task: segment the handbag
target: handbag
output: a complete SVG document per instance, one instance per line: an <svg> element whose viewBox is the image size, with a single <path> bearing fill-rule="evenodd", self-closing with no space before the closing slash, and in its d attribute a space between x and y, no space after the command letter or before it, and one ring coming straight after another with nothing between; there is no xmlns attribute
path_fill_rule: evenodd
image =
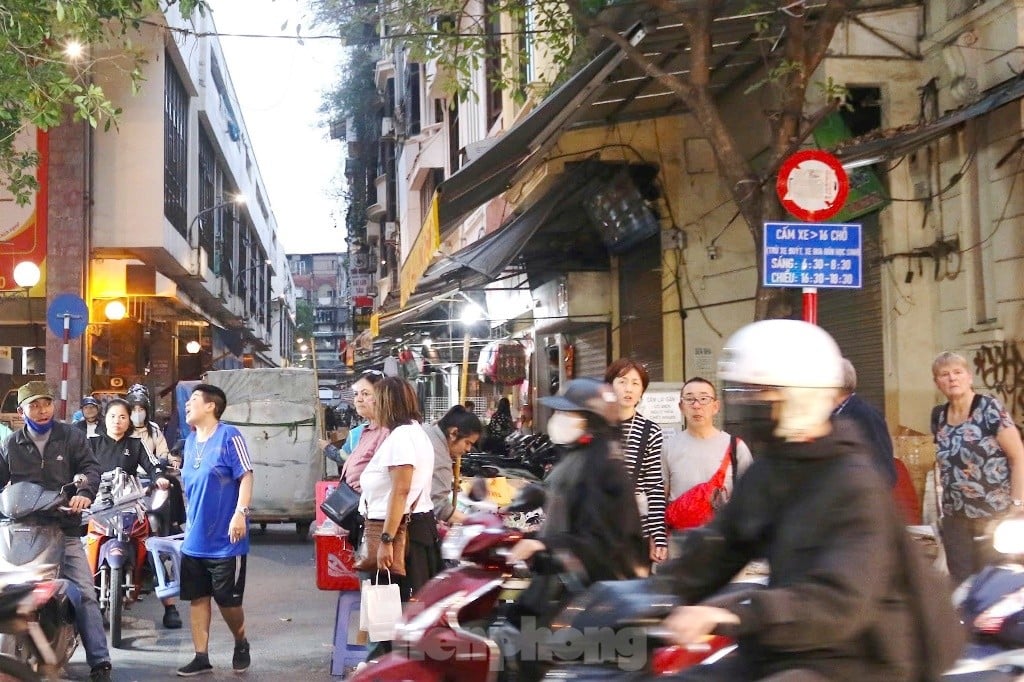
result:
<svg viewBox="0 0 1024 682"><path fill-rule="evenodd" d="M381 541L385 521L366 519L363 534L354 559L354 567L359 570L366 571L378 570L377 559L377 554ZM393 540L393 562L389 572L402 576L406 573L405 562L407 543L407 536L408 514L404 515Z"/></svg>
<svg viewBox="0 0 1024 682"><path fill-rule="evenodd" d="M725 504L727 493L724 483L728 467L732 464L734 481L736 473L736 437L732 436L727 450L717 471L708 481L695 485L666 506L665 517L666 525L677 530L683 530L701 526L710 521L717 509Z"/></svg>
<svg viewBox="0 0 1024 682"><path fill-rule="evenodd" d="M340 527L348 532L349 543L354 547L358 547L361 542L363 532L364 522L362 515L358 512L358 506L361 495L342 479L338 485L324 500L319 507L325 515Z"/></svg>
<svg viewBox="0 0 1024 682"><path fill-rule="evenodd" d="M359 503L361 495L342 479L320 505L321 511L336 524L343 527L347 518L353 513L357 513Z"/></svg>
<svg viewBox="0 0 1024 682"><path fill-rule="evenodd" d="M367 632L369 641L377 642L394 640L396 627L402 615L402 607L400 589L399 585L391 583L390 573L388 573L388 584L375 584L368 579L362 581L360 605L360 629Z"/></svg>

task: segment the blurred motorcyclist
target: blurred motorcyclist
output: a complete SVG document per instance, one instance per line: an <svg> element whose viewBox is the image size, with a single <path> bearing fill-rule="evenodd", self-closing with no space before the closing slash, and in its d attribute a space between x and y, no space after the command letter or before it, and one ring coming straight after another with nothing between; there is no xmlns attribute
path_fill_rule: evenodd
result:
<svg viewBox="0 0 1024 682"><path fill-rule="evenodd" d="M664 624L679 643L690 644L715 631L737 636L738 654L673 676L675 680L924 680L918 654L920 629L899 550L902 527L885 482L857 430L843 418L829 419L842 381L842 357L834 340L820 327L794 320L767 320L743 327L725 343L718 373L724 384L725 428L745 440L757 457L743 478L738 480L732 498L706 527L682 535L679 557L659 570L659 578L691 605L677 608ZM771 567L767 588L713 596L749 561L766 557Z"/></svg>
<svg viewBox="0 0 1024 682"><path fill-rule="evenodd" d="M584 572L578 576L584 583L637 577L648 551L630 481L626 474L620 450L618 424L618 397L610 386L594 379L580 378L568 382L562 395L540 399L542 403L556 410L548 422L548 433L553 442L570 448L547 477L546 518L538 537L522 540L512 549L513 560L525 560L544 550L533 562L535 572L540 573L520 599L523 614L536 616L543 621L556 609L560 597L549 589L561 581L544 579L567 569L565 559L576 559Z"/></svg>

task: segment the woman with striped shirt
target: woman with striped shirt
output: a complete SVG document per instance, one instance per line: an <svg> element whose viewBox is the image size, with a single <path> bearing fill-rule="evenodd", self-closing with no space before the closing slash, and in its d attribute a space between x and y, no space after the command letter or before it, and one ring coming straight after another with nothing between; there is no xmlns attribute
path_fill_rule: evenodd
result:
<svg viewBox="0 0 1024 682"><path fill-rule="evenodd" d="M642 519L644 536L648 538L651 562L661 562L667 558L667 534L664 517L666 504L662 463L662 433L659 426L635 411L649 383L649 375L642 364L627 358L620 358L607 367L604 377L605 381L612 386L619 400L624 461L630 480L636 482L634 490Z"/></svg>

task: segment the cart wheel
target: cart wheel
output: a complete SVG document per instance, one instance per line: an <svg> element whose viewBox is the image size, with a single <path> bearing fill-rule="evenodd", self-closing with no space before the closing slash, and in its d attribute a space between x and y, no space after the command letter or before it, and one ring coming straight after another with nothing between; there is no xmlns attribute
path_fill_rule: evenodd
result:
<svg viewBox="0 0 1024 682"><path fill-rule="evenodd" d="M304 540L308 539L310 531L311 526L311 522L307 520L308 521L300 521L296 522L296 530L299 537Z"/></svg>

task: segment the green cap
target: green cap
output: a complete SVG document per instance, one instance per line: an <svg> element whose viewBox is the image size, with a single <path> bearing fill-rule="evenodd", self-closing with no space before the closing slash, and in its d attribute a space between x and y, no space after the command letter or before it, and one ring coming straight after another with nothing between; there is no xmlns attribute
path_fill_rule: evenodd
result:
<svg viewBox="0 0 1024 682"><path fill-rule="evenodd" d="M44 381L30 381L18 389L18 402L19 406L23 406L39 398L47 398L52 400L54 397L49 385Z"/></svg>

